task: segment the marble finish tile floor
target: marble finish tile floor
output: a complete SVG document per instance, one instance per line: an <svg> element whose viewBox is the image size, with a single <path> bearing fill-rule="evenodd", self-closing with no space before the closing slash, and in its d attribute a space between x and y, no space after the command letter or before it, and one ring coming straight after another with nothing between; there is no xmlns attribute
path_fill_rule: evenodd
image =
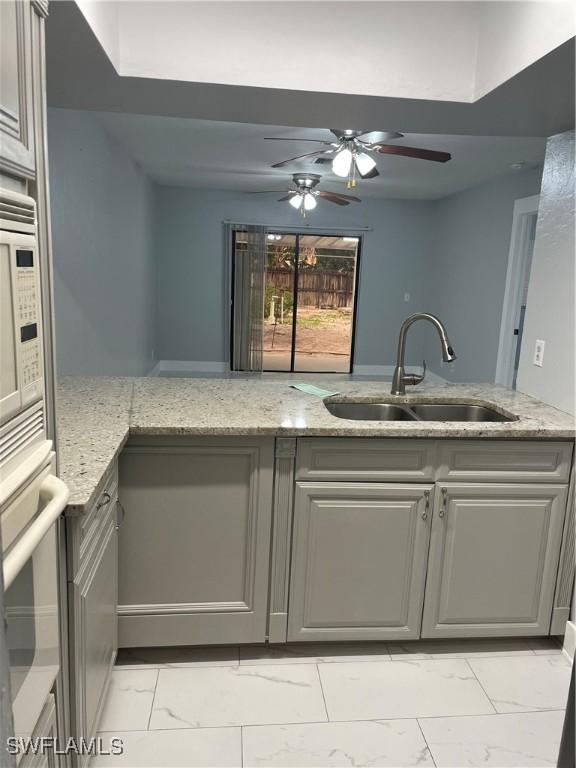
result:
<svg viewBox="0 0 576 768"><path fill-rule="evenodd" d="M555 766L560 739L571 665L553 640L512 640L444 641L381 644L301 645L270 649L266 647L121 650L98 732L105 745L112 738L121 738L125 747L123 755L94 757L90 768L218 768L370 766L411 766L517 768Z"/></svg>

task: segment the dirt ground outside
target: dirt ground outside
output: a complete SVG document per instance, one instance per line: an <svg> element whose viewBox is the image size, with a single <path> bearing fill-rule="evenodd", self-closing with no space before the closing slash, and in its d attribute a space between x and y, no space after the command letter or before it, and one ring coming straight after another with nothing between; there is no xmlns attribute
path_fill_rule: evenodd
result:
<svg viewBox="0 0 576 768"><path fill-rule="evenodd" d="M348 371L349 361L351 340L352 308L332 309L318 309L314 307L299 307L297 313L296 341L295 346L296 355L295 366L298 370L339 371ZM276 323L266 319L264 329L264 367L268 369L288 369L292 339L292 314L284 318L284 324Z"/></svg>

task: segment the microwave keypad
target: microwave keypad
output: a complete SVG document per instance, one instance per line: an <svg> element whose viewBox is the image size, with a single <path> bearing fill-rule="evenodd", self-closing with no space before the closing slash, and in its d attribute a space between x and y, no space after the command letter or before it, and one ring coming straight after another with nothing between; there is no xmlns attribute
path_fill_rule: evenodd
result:
<svg viewBox="0 0 576 768"><path fill-rule="evenodd" d="M29 340L22 341L20 345L20 366L21 384L25 387L40 379L42 375L42 364L40 348L40 340L37 334L38 312L38 304L36 274L35 268L19 267L16 273L17 308L22 340L32 335L25 332L33 325L36 332Z"/></svg>
<svg viewBox="0 0 576 768"><path fill-rule="evenodd" d="M19 268L17 274L16 286L18 299L18 313L21 326L33 322L37 321L37 291L35 269Z"/></svg>

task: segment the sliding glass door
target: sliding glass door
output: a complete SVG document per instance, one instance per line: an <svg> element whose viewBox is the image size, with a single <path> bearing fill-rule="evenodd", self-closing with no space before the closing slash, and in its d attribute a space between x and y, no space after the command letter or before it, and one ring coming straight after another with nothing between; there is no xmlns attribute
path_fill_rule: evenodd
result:
<svg viewBox="0 0 576 768"><path fill-rule="evenodd" d="M265 236L265 249L263 283L262 354L262 371L351 373L353 361L355 309L358 267L360 252L360 238L329 234L301 234L268 231ZM232 339L243 339L250 336L244 312L239 311L244 291L238 291L239 280L245 280L245 274L241 266L245 261L245 251L248 233L237 231L233 241L233 263L234 297ZM256 370L238 362L239 354L233 351L233 367L237 370ZM242 344L238 343L235 348L242 350Z"/></svg>
<svg viewBox="0 0 576 768"><path fill-rule="evenodd" d="M360 239L329 235L289 234L269 232L267 236L267 254L265 280L265 303L263 365L264 371L325 372L350 372L352 365L356 284Z"/></svg>
<svg viewBox="0 0 576 768"><path fill-rule="evenodd" d="M298 251L296 285L296 305L293 342L293 370L301 372L351 372L354 323L354 312L358 250L358 238L312 235L300 235L298 239Z"/></svg>

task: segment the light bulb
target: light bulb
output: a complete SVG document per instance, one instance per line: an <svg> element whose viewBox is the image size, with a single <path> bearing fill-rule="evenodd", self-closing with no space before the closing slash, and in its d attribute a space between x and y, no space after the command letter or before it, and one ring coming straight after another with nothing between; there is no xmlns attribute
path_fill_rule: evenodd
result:
<svg viewBox="0 0 576 768"><path fill-rule="evenodd" d="M315 198L312 194L308 193L304 195L304 206L305 210L313 210L317 206L317 202Z"/></svg>
<svg viewBox="0 0 576 768"><path fill-rule="evenodd" d="M303 194L295 194L291 198L290 197L289 204L296 209L299 209L301 206L303 198Z"/></svg>
<svg viewBox="0 0 576 768"><path fill-rule="evenodd" d="M346 148L336 154L332 164L332 169L335 174L341 177L347 177L350 171L353 157L352 152Z"/></svg>
<svg viewBox="0 0 576 768"><path fill-rule="evenodd" d="M372 157L365 153L360 153L355 157L356 165L357 169L361 176L366 175L376 167L376 163Z"/></svg>

